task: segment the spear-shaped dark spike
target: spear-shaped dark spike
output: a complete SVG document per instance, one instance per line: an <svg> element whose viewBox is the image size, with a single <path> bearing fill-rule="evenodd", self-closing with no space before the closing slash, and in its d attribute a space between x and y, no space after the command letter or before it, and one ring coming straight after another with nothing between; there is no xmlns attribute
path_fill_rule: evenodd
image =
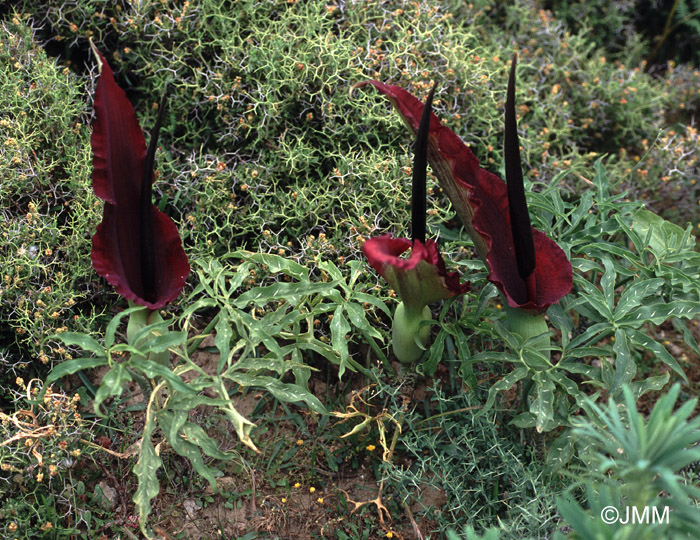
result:
<svg viewBox="0 0 700 540"><path fill-rule="evenodd" d="M156 285L155 251L155 246L153 218L152 187L154 176L154 160L158 142L159 133L164 114L168 90L166 89L160 104L156 122L151 132L149 143L144 161L143 174L141 185L140 202L141 234L141 244L140 248L141 262L141 271L144 299L150 302L154 301L157 295Z"/></svg>
<svg viewBox="0 0 700 540"><path fill-rule="evenodd" d="M431 89L425 103L416 137L414 155L412 185L412 240L425 243L426 229L426 189L427 167L428 139L433 97L437 85L436 81Z"/></svg>
<svg viewBox="0 0 700 540"><path fill-rule="evenodd" d="M505 165L509 211L516 260L519 276L528 283L528 299L533 301L534 285L529 278L533 274L536 264L533 236L525 195L517 129L517 123L515 111L515 86L517 53L514 53L509 77L505 110L505 141L504 145Z"/></svg>

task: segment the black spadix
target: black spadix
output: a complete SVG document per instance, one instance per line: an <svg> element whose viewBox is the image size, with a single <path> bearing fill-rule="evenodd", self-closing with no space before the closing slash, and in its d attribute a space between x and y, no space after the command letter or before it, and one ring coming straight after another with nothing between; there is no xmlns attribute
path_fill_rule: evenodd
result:
<svg viewBox="0 0 700 540"><path fill-rule="evenodd" d="M426 99L416 137L414 155L412 185L412 230L411 237L413 241L419 241L425 244L426 230L426 188L427 168L428 136L430 129L430 121L433 97L437 84L435 82Z"/></svg>
<svg viewBox="0 0 700 540"><path fill-rule="evenodd" d="M536 262L533 235L525 196L515 109L515 85L517 56L517 52L513 57L509 77L505 110L505 139L504 143L505 169L509 212L516 262L519 276L525 281L535 270Z"/></svg>

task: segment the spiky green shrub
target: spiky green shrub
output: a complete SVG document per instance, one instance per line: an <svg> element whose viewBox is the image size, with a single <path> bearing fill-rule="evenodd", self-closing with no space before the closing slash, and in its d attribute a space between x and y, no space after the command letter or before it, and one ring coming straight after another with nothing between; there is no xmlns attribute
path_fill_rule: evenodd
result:
<svg viewBox="0 0 700 540"><path fill-rule="evenodd" d="M88 304L95 294L95 280L89 266L89 236L98 218L96 204L89 190L90 155L87 147L88 130L85 124L85 96L78 83L78 77L65 68L58 67L34 41L31 29L16 17L1 22L0 43L0 139L0 167L2 171L2 189L0 193L0 319L4 322L0 327L0 382L6 376L13 384L14 376L23 371L22 366L36 359L43 364L60 359L68 354L52 336L61 328L79 329L91 327L94 306Z"/></svg>
<svg viewBox="0 0 700 540"><path fill-rule="evenodd" d="M476 413L480 407L474 393L466 392L449 397L437 386L425 400L427 415L423 416L419 410L407 415L400 439L400 444L407 459L399 464L387 466L386 476L395 492L391 496L406 504L435 524L433 530L423 532L442 536L451 528L459 528L468 524L481 532L498 523L502 539L545 538L555 529L559 520L554 509L554 497L559 491L557 483L543 473L535 457L511 428L498 428L502 421L499 414L479 417ZM440 506L434 506L424 501L422 496L428 490L444 494L444 503ZM493 538L493 531L484 538ZM467 535L467 539L479 537Z"/></svg>

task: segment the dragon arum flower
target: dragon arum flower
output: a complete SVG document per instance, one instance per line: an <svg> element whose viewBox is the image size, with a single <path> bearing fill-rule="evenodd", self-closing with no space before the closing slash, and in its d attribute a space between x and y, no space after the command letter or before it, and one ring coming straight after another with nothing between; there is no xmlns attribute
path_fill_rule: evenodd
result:
<svg viewBox="0 0 700 540"><path fill-rule="evenodd" d="M392 327L392 347L397 358L403 363L411 363L419 359L429 339L429 325L420 326L423 321L433 319L428 304L461 294L470 289L469 283L460 284L458 272L447 272L444 261L434 240L425 238L426 226L426 179L428 135L434 86L427 98L417 133L413 172L412 193L412 239L393 237L387 234L367 240L363 245L362 249L370 264L391 286L397 293L401 300L395 312ZM399 257L410 248L410 258Z"/></svg>
<svg viewBox="0 0 700 540"><path fill-rule="evenodd" d="M95 95L95 118L91 140L93 155L93 188L97 196L105 201L103 219L92 239L91 259L96 272L110 283L119 294L131 302L156 311L176 298L183 288L190 269L176 226L168 216L157 209L152 200L152 190L154 157L165 104L163 100L147 149L144 136L133 109L124 92L114 81L113 72L101 54L95 50L101 70Z"/></svg>
<svg viewBox="0 0 700 540"><path fill-rule="evenodd" d="M505 155L507 184L496 175L480 167L479 161L453 131L442 125L434 114L430 125L428 151L428 160L439 181L489 269L489 279L503 293L509 306L535 314L541 314L568 293L572 286L572 267L564 251L553 241L531 226L525 200L514 105L516 56L510 70L506 117ZM402 88L372 80L362 82L355 86L372 85L390 100L410 129L416 133L424 108L421 102Z"/></svg>

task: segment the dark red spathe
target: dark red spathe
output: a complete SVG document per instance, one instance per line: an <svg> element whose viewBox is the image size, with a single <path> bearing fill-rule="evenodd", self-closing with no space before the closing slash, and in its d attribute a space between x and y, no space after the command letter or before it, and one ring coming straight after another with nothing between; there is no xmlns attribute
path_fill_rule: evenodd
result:
<svg viewBox="0 0 700 540"><path fill-rule="evenodd" d="M132 107L123 91L114 80L112 70L100 54L103 65L95 95L95 118L91 140L93 155L93 188L97 196L105 201L103 218L92 240L91 259L96 272L107 280L122 297L152 309L160 309L180 294L190 269L176 226L168 216L161 212L150 201L153 228L144 226L140 210L146 148L144 136ZM142 244L154 246L153 267L149 270L142 260ZM144 271L152 271L152 277L144 276Z"/></svg>
<svg viewBox="0 0 700 540"><path fill-rule="evenodd" d="M468 282L460 284L459 274L455 272L447 272L444 261L434 240L428 239L424 243L403 238L395 238L387 234L369 239L363 244L362 249L370 264L395 290L404 303L419 309L434 302L464 293L471 289ZM410 258L401 258L400 255L412 247Z"/></svg>

